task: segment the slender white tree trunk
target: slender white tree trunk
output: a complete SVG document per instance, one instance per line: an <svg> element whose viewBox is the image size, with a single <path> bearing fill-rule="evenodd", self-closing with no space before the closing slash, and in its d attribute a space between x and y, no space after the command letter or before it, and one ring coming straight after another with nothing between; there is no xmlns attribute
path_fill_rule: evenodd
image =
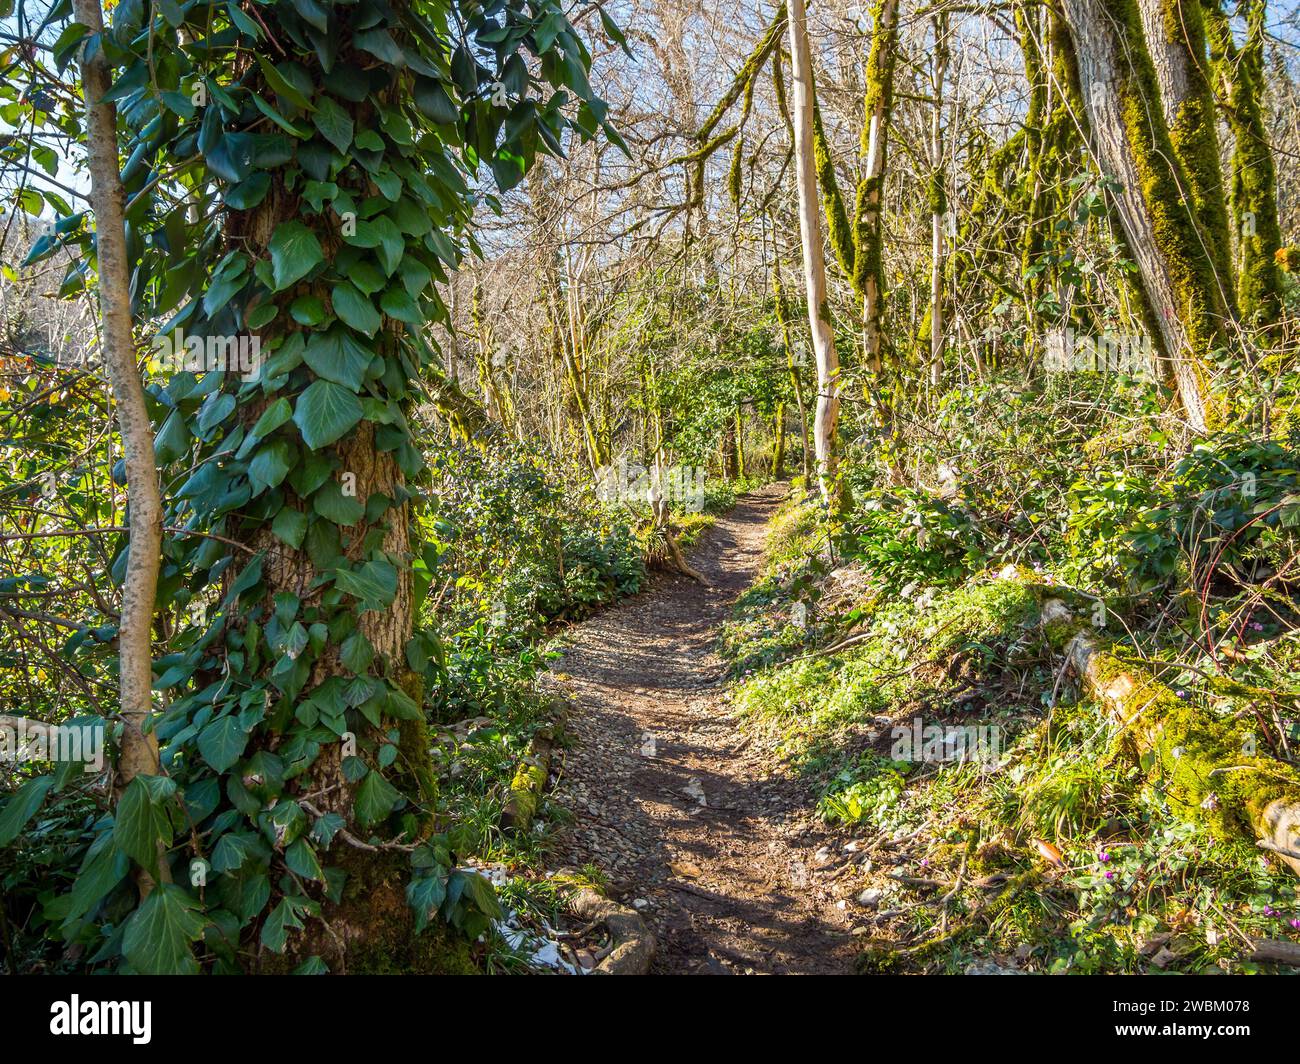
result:
<svg viewBox="0 0 1300 1064"><path fill-rule="evenodd" d="M811 57L807 33L804 0L789 0L789 31L793 87L792 98L798 203L809 320L818 376L818 396L814 420L814 441L820 490L827 507L833 511L838 505L840 493L836 467L835 437L839 411L839 365L826 299L825 265L813 145L813 109Z"/></svg>
<svg viewBox="0 0 1300 1064"><path fill-rule="evenodd" d="M86 134L90 182L90 202L94 213L101 321L100 348L111 386L123 451L128 498L129 543L118 636L120 709L124 727L118 770L123 786L138 775L159 773L157 738L144 727L152 709L152 631L162 538L162 507L150 421L135 350L124 220L124 194L120 179L115 106L101 101L112 83L101 51L80 63L87 122ZM98 0L73 0L74 17L95 35L103 33L103 19Z"/></svg>

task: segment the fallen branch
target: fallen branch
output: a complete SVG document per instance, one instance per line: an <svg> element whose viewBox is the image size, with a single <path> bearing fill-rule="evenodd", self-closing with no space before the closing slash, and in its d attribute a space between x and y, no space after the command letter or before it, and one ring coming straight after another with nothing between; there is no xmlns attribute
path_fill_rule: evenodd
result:
<svg viewBox="0 0 1300 1064"><path fill-rule="evenodd" d="M1281 963L1300 968L1300 945L1289 941L1260 939L1253 941L1254 951L1251 956L1251 961Z"/></svg>
<svg viewBox="0 0 1300 1064"><path fill-rule="evenodd" d="M553 734L549 728L544 728L536 734L530 744L528 752L518 765L510 786L510 796L499 822L502 830L527 831L536 815L549 774L554 742Z"/></svg>

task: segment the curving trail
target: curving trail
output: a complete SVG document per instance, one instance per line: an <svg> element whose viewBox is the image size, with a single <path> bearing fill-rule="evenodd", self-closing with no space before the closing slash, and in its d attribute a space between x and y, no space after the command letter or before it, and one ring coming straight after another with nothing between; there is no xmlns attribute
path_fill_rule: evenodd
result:
<svg viewBox="0 0 1300 1064"><path fill-rule="evenodd" d="M685 974L838 973L851 972L854 954L846 916L836 905L837 845L812 814L806 787L782 774L780 767L750 748L723 696L722 663L711 650L720 625L759 567L767 524L785 489L773 484L744 498L703 537L690 560L713 584L707 589L682 576L661 576L643 593L573 628L565 658L556 667L574 699L568 729L575 740L564 756L557 796L577 817L560 837L560 856L567 865L596 864L608 875L612 896L640 908L659 940L654 971Z"/></svg>

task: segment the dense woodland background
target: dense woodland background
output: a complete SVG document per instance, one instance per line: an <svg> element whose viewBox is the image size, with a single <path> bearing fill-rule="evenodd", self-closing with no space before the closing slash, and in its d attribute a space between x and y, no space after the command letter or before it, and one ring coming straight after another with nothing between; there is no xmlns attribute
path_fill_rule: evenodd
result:
<svg viewBox="0 0 1300 1064"><path fill-rule="evenodd" d="M101 772L28 758L0 764L0 940L9 971L528 971L565 921L570 890L603 881L600 864L548 877L566 809L537 793L522 757L554 723L553 651L568 625L646 587L656 569L690 573L689 550L737 496L767 480L793 485L772 532L767 567L722 634L735 707L776 766L806 782L809 808L875 853L851 891L864 970L960 971L991 955L1035 971L1258 970L1300 943L1296 565L1300 534L1300 371L1296 359L1300 218L1300 14L1264 0L1101 0L740 2L496 0L124 0L107 7L1 0L0 715L104 728L111 760ZM919 714L942 723L997 725L1007 741L1002 764L915 765L891 756L887 725ZM159 365L158 340L257 336L265 362L257 379ZM506 830L501 811L524 794L531 828Z"/></svg>

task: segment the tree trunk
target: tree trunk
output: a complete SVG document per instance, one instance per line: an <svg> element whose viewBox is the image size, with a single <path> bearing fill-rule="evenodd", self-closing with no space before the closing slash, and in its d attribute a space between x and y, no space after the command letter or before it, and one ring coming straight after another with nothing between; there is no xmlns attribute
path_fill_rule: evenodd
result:
<svg viewBox="0 0 1300 1064"><path fill-rule="evenodd" d="M1119 184L1117 209L1155 318L1166 360L1166 374L1177 391L1188 425L1201 433L1207 428L1207 355L1223 341L1226 310L1193 210L1184 202L1183 190L1190 184L1177 161L1161 111L1155 74L1145 46L1135 0L1064 0L1065 15L1071 28L1094 148L1103 170Z"/></svg>
<svg viewBox="0 0 1300 1064"><path fill-rule="evenodd" d="M948 58L947 32L949 23L946 14L938 14L933 20L935 47L933 86L934 99L931 120L931 171L928 194L928 206L930 211L932 246L930 289L930 349L929 376L931 389L937 393L942 383L946 328L943 303L944 229L948 206L943 177L942 113Z"/></svg>
<svg viewBox="0 0 1300 1064"><path fill-rule="evenodd" d="M773 265L773 285L777 316L781 328L783 345L786 351L788 371L796 404L801 441L801 461L803 477L806 483L810 474L810 458L811 452L800 368L796 363L790 332L790 325L783 287L780 277L780 263L779 257Z"/></svg>
<svg viewBox="0 0 1300 1064"><path fill-rule="evenodd" d="M1238 304L1244 318L1268 325L1277 321L1282 309L1282 278L1275 257L1282 244L1278 213L1275 163L1260 103L1262 88L1253 72L1258 65L1250 61L1248 52L1261 48L1263 4L1252 4L1248 21L1251 35L1246 50L1238 50L1220 0L1203 0L1214 79L1228 104L1223 109L1234 140L1230 199L1238 248L1239 263L1236 281Z"/></svg>
<svg viewBox="0 0 1300 1064"><path fill-rule="evenodd" d="M777 401L773 422L773 448L771 462L771 475L774 480L781 480L784 476L785 442L785 423L786 407L784 401Z"/></svg>
<svg viewBox="0 0 1300 1064"><path fill-rule="evenodd" d="M163 517L152 430L136 358L124 216L124 194L120 178L115 105L102 100L112 84L101 48L91 57L80 60L86 115L91 204L95 219L98 286L101 315L101 352L110 380L122 444L127 487L129 537L118 635L120 708L123 726L118 772L120 786L126 786L135 776L160 774L157 736L144 728L152 711L152 630L161 553ZM94 41L104 30L99 0L74 0L74 18L89 29ZM138 878L141 894L148 894L153 879L143 872ZM166 866L160 862L161 873L166 879Z"/></svg>
<svg viewBox="0 0 1300 1064"><path fill-rule="evenodd" d="M791 0L789 7L790 48L793 84L792 100L799 213L809 321L818 374L818 397L813 431L817 460L817 473L823 501L830 512L837 511L841 495L836 466L835 440L839 409L839 364L827 305L824 251L819 209L813 141L813 109L811 55L807 33L804 0Z"/></svg>
<svg viewBox="0 0 1300 1064"><path fill-rule="evenodd" d="M1236 301L1229 261L1231 242L1221 170L1214 100L1206 73L1208 63L1205 28L1199 0L1139 0L1140 12L1160 94L1162 109L1176 158L1186 174L1190 197L1224 306L1233 309Z"/></svg>
<svg viewBox="0 0 1300 1064"><path fill-rule="evenodd" d="M872 43L867 62L863 128L861 142L863 169L855 200L855 272L858 287L863 293L863 328L867 368L878 377L882 371L885 342L883 328L883 194L886 171L889 126L892 114L893 84L898 26L899 0L877 0L872 9L873 25Z"/></svg>

